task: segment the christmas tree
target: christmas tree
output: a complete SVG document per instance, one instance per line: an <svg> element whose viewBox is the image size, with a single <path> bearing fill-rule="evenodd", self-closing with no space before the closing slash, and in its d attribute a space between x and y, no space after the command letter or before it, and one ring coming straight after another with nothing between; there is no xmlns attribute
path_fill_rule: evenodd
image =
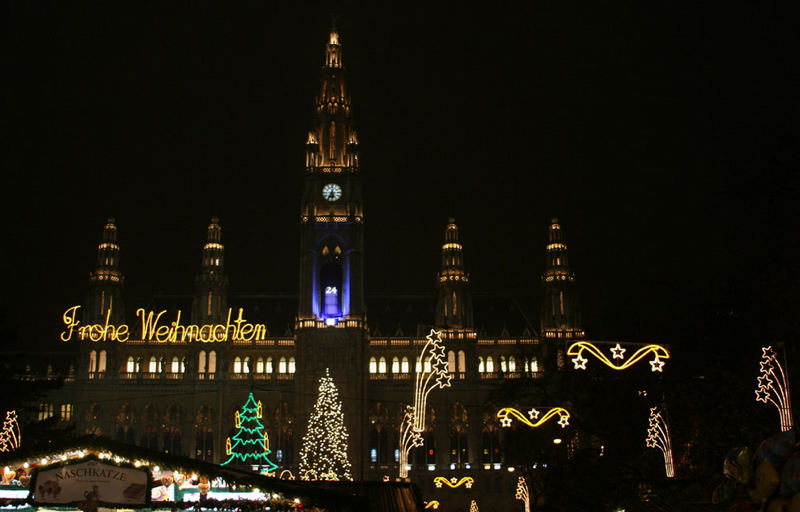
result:
<svg viewBox="0 0 800 512"><path fill-rule="evenodd" d="M352 480L351 465L347 457L347 440L348 436L344 423L341 401L338 396L338 391L326 368L326 375L319 380L319 392L317 400L309 419L307 432L303 439L303 443L300 454L300 475L304 478L311 472L315 473L320 479L337 480L345 479Z"/></svg>
<svg viewBox="0 0 800 512"><path fill-rule="evenodd" d="M223 466L234 462L248 463L252 465L266 466L267 471L273 471L279 467L268 458L270 452L268 435L259 419L263 417L261 401L256 403L252 391L240 412L238 410L235 415L235 426L240 430L232 437L226 439L226 454L230 456L228 460L222 463Z"/></svg>

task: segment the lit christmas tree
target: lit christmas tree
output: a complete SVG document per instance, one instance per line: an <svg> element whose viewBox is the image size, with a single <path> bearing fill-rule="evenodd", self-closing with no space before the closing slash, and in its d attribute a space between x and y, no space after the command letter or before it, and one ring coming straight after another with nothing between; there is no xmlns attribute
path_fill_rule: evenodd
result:
<svg viewBox="0 0 800 512"><path fill-rule="evenodd" d="M270 473L279 467L268 458L270 452L268 435L259 419L263 417L262 404L259 400L256 404L252 391L242 409L241 412L237 411L235 415L235 426L240 430L232 437L226 439L226 454L231 457L220 465L224 465L238 462L253 465L265 466Z"/></svg>
<svg viewBox="0 0 800 512"><path fill-rule="evenodd" d="M300 474L304 479L311 471L322 479L337 480L352 480L351 465L347 457L347 442L348 436L344 423L341 401L338 396L338 391L326 368L326 375L319 380L319 392L317 400L309 419L307 433L303 438L303 442L300 454Z"/></svg>

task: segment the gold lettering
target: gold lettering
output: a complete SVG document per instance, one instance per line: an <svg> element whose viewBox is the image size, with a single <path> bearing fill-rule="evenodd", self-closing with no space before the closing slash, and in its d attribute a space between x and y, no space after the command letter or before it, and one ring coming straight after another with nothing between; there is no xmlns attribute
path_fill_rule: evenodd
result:
<svg viewBox="0 0 800 512"><path fill-rule="evenodd" d="M177 335L179 328L181 331L181 342L185 341L186 333L186 327L181 325L180 324L180 320L181 312L182 311L178 310L176 321L172 324L173 328L170 338L170 342L177 342Z"/></svg>
<svg viewBox="0 0 800 512"><path fill-rule="evenodd" d="M251 341L253 337L253 332L254 328L253 324L244 324L241 328L240 332L242 340L247 341Z"/></svg>
<svg viewBox="0 0 800 512"><path fill-rule="evenodd" d="M200 341L199 338L199 327L196 325L189 325L187 328L187 332L186 336L188 337L190 341L195 340Z"/></svg>
<svg viewBox="0 0 800 512"><path fill-rule="evenodd" d="M142 317L142 338L146 340L152 340L160 318L167 311L163 310L155 317L155 321L153 320L154 312L152 311L147 314L143 308L139 308L136 313L137 317Z"/></svg>
<svg viewBox="0 0 800 512"><path fill-rule="evenodd" d="M170 328L165 325L160 326L155 330L156 341L160 343L164 343L168 341L170 336L169 335Z"/></svg>
<svg viewBox="0 0 800 512"><path fill-rule="evenodd" d="M76 320L76 316L77 310L81 307L77 305L71 308L67 309L62 316L63 321L66 326L66 330L61 333L60 337L62 341L69 341L72 337L74 328L81 322Z"/></svg>
<svg viewBox="0 0 800 512"><path fill-rule="evenodd" d="M207 324L200 327L199 332L199 337L200 341L204 343L213 342L213 336L212 325ZM207 333L205 334L202 332L207 328Z"/></svg>
<svg viewBox="0 0 800 512"><path fill-rule="evenodd" d="M123 343L129 340L129 336L129 331L128 333L129 328L127 324L123 324L117 327L116 337L116 341Z"/></svg>
<svg viewBox="0 0 800 512"><path fill-rule="evenodd" d="M243 318L243 311L240 307L238 314L238 318L234 322L236 325L234 329L234 335L232 339L235 341L241 339L241 331L242 327L241 324L245 321Z"/></svg>
<svg viewBox="0 0 800 512"><path fill-rule="evenodd" d="M265 325L261 324L257 324L255 327L255 339L258 341L262 341L265 339L266 335L266 329Z"/></svg>

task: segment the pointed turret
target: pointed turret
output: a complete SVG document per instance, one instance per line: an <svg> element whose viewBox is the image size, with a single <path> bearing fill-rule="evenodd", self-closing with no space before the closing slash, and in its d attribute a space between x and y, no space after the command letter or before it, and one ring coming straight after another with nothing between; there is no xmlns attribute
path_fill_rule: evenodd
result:
<svg viewBox="0 0 800 512"><path fill-rule="evenodd" d="M208 227L207 240L203 247L202 252L201 270L195 280L195 293L192 311L192 322L201 325L205 324L222 323L227 314L227 300L229 281L224 272L224 246L222 242L222 230L217 217L213 217Z"/></svg>
<svg viewBox="0 0 800 512"><path fill-rule="evenodd" d="M548 238L546 249L545 271L542 277L544 292L544 299L541 312L541 331L546 338L570 339L584 337L577 295L574 273L569 268L567 246L564 240L562 230L557 218L553 218L548 229Z"/></svg>
<svg viewBox="0 0 800 512"><path fill-rule="evenodd" d="M453 330L471 330L473 326L472 302L468 284L469 277L464 268L463 250L459 240L459 231L454 219L450 218L445 230L441 254L441 270L438 275L437 290L436 325L438 329Z"/></svg>
<svg viewBox="0 0 800 512"><path fill-rule="evenodd" d="M107 315L111 324L124 324L125 312L122 297L122 288L124 277L119 268L119 258L120 248L117 242L117 228L114 218L109 218L103 229L101 240L98 246L96 266L94 271L90 272L90 289L86 307L85 318L86 323L92 324L105 322Z"/></svg>

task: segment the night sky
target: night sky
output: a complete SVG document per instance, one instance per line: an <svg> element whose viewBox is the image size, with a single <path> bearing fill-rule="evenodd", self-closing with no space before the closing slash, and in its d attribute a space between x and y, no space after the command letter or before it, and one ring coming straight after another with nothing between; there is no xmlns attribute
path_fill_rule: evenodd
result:
<svg viewBox="0 0 800 512"><path fill-rule="evenodd" d="M449 215L458 219L474 293L512 294L536 317L547 224L554 215L561 220L579 286L589 338L693 343L727 317L742 317L769 338L798 333L798 79L796 47L800 47L790 8L731 5L718 9L695 4L534 2L484 5L480 11L452 1L439 7L379 6L380 2L275 6L268 2L232 7L123 7L114 2L78 5L6 3L3 54L7 139L3 206L6 234L3 324L38 328L38 338L55 339L62 310L84 301L102 227L107 216L117 217L128 307L144 306L155 293L191 293L210 216L220 216L232 294L296 293L298 280L299 210L306 138L332 11L336 14L361 146L361 175L365 200L367 293L433 293L443 231Z"/></svg>

